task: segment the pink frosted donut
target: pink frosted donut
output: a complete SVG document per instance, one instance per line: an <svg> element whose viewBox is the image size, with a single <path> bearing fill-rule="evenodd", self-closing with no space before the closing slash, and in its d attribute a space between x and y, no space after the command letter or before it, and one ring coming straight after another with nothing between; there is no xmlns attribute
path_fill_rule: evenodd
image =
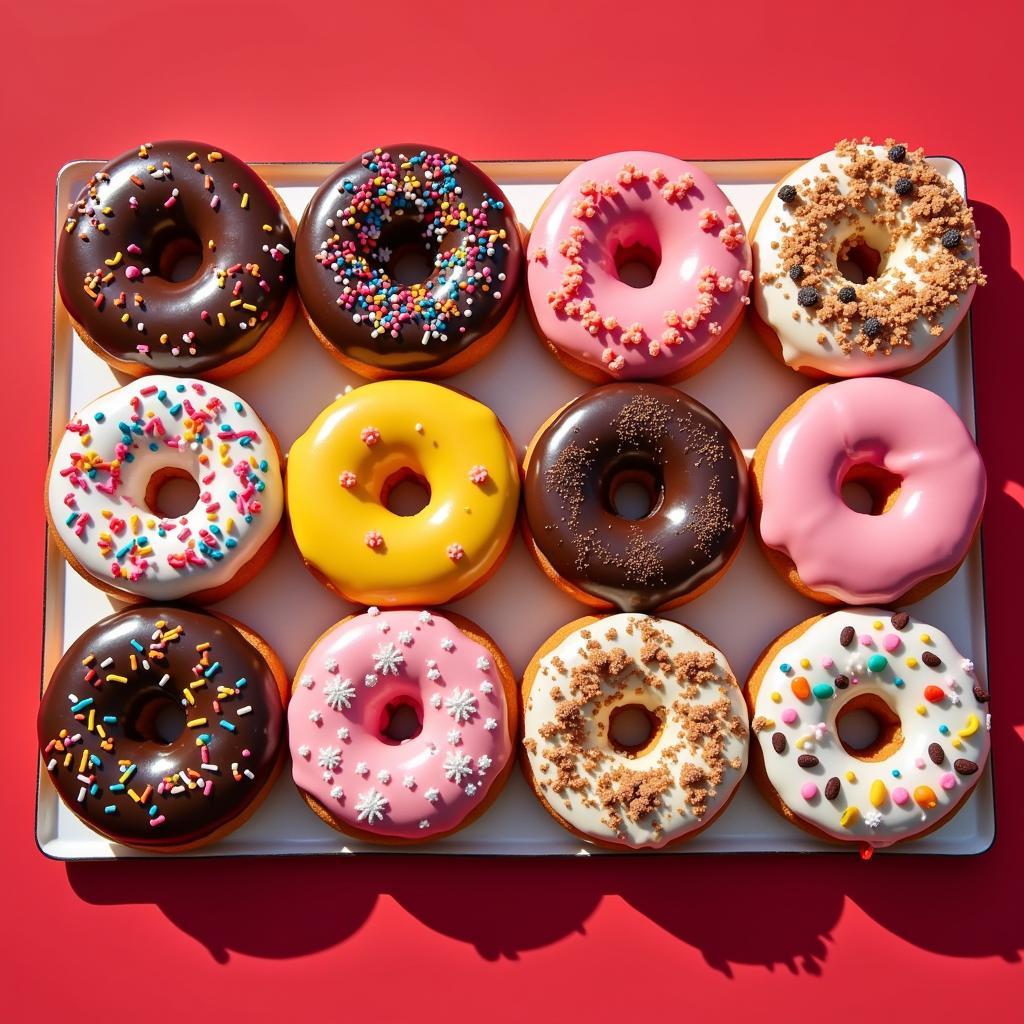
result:
<svg viewBox="0 0 1024 1024"><path fill-rule="evenodd" d="M978 449L958 415L942 398L922 388L888 378L857 378L813 389L784 411L758 444L753 461L760 536L771 558L804 594L831 603L871 604L918 600L958 567L968 551L980 521L986 490L986 475ZM862 483L872 498L871 512L856 512L845 503L841 486L850 479Z"/></svg>
<svg viewBox="0 0 1024 1024"><path fill-rule="evenodd" d="M460 829L480 815L498 795L511 769L512 738L516 733L518 717L514 678L502 653L479 627L460 617L415 610L370 610L342 621L320 637L299 664L288 720L294 782L313 810L339 831L376 842L409 842L435 839ZM395 738L399 708L405 710L405 738Z"/></svg>
<svg viewBox="0 0 1024 1024"><path fill-rule="evenodd" d="M751 251L738 215L718 186L697 167L665 154L638 151L610 154L581 164L560 183L541 210L533 226L527 250L529 303L537 330L561 361L578 374L593 380L682 379L698 371L723 349L742 318L751 276ZM654 276L649 286L637 288L620 279L620 267L635 260L646 264Z"/></svg>

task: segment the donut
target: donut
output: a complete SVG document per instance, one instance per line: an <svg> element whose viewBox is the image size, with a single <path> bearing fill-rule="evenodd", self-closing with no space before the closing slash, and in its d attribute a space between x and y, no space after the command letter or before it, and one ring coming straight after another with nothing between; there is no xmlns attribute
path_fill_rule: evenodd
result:
<svg viewBox="0 0 1024 1024"><path fill-rule="evenodd" d="M332 356L366 379L413 376L438 380L469 368L491 351L506 333L518 309L523 259L519 229L512 208L502 191L481 169L459 155L416 144L397 144L368 151L341 166L313 195L298 228L297 277L301 302L312 331ZM420 280L408 281L410 256L421 260Z"/></svg>
<svg viewBox="0 0 1024 1024"><path fill-rule="evenodd" d="M773 565L792 586L807 597L825 604L914 603L949 580L961 565L977 534L986 494L986 474L979 451L962 421L944 400L928 390L889 378L858 378L812 388L784 410L759 442L752 461L755 524L762 546ZM841 488L848 482L859 483L872 498L870 512L856 511L845 503Z"/></svg>
<svg viewBox="0 0 1024 1024"><path fill-rule="evenodd" d="M513 445L496 415L480 402L439 385L412 379L369 383L342 396L320 414L289 450L286 488L293 535L303 561L323 583L349 601L365 605L434 605L456 600L482 585L496 570L513 541L520 486ZM414 516L398 515L387 506L393 487L411 478L429 495L426 506Z"/></svg>
<svg viewBox="0 0 1024 1024"><path fill-rule="evenodd" d="M44 770L64 803L85 825L114 842L137 848L168 852L196 848L222 837L246 821L269 791L283 760L282 728L289 685L283 666L262 638L232 619L178 607L145 605L110 614L84 632L65 652L47 684L38 713L38 737Z"/></svg>
<svg viewBox="0 0 1024 1024"><path fill-rule="evenodd" d="M524 736L521 765L540 802L565 829L590 842L607 847L658 848L690 839L709 826L730 802L747 768L748 720L742 692L723 653L707 639L675 621L620 612L606 617L585 617L570 623L551 636L531 659L522 682ZM620 735L622 714L634 715L632 734Z"/></svg>
<svg viewBox="0 0 1024 1024"><path fill-rule="evenodd" d="M430 841L461 830L485 812L501 791L513 767L513 742L518 726L517 691L509 664L492 639L476 625L454 613L370 608L366 613L348 617L326 631L308 651L298 669L289 710L289 738L294 782L311 809L338 831L373 842L393 844ZM397 709L410 716L401 738L392 732Z"/></svg>
<svg viewBox="0 0 1024 1024"><path fill-rule="evenodd" d="M861 845L864 852L930 833L958 811L983 773L989 752L988 693L976 674L973 663L959 652L946 634L906 613L863 607L813 616L779 636L756 662L745 690L753 734L750 773L768 802L791 822L817 837ZM853 747L843 736L843 719L854 711L874 719L878 735L865 746Z"/></svg>
<svg viewBox="0 0 1024 1024"><path fill-rule="evenodd" d="M69 565L94 585L123 601L171 601L185 598L202 604L220 600L255 576L276 549L283 508L284 492L276 438L248 404L224 387L199 381L151 374L99 397L70 418L58 441L47 472L46 507L50 532ZM161 512L162 488L172 478L192 478L197 496L194 507L173 516Z"/></svg>
<svg viewBox="0 0 1024 1024"><path fill-rule="evenodd" d="M753 321L772 354L792 368L813 378L905 374L939 353L966 314L975 291L986 280L978 265L978 237L971 210L950 180L927 161L922 150L911 151L890 139L880 147L867 140L847 140L784 176L764 200L751 229L754 256Z"/></svg>
<svg viewBox="0 0 1024 1024"><path fill-rule="evenodd" d="M711 178L695 166L665 154L649 152L619 152L579 164L555 189L535 219L527 247L528 305L539 337L564 365L589 381L658 379L668 384L693 375L723 352L741 322L751 276L751 254L738 213ZM652 279L646 287L635 287L619 273L629 263L645 264Z"/></svg>
<svg viewBox="0 0 1024 1024"><path fill-rule="evenodd" d="M82 341L113 368L135 377L151 373L200 374L215 381L246 370L272 351L287 331L294 312L293 220L274 191L253 169L233 155L203 143L174 140L143 145L116 158L92 176L69 207L58 241L56 275L61 299Z"/></svg>
<svg viewBox="0 0 1024 1024"><path fill-rule="evenodd" d="M620 383L603 386L582 395L554 414L537 432L526 452L522 527L529 550L545 574L573 598L595 609L648 612L685 603L709 589L726 570L739 549L747 517L748 489L746 464L738 444L723 422L703 404L672 388L657 384ZM620 517L615 504L620 486L637 484L648 492L650 511L640 520Z"/></svg>

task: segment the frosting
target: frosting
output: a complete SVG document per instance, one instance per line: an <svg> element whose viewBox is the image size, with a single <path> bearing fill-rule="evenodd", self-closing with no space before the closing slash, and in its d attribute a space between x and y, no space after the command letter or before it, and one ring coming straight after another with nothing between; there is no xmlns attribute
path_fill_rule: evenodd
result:
<svg viewBox="0 0 1024 1024"><path fill-rule="evenodd" d="M70 206L58 241L57 276L62 301L72 317L110 358L147 372L205 373L252 350L284 307L294 280L291 227L274 193L250 167L232 155L198 142L169 141L146 144L113 160L93 176ZM199 267L187 281L173 280L174 263L186 253L198 259Z"/></svg>
<svg viewBox="0 0 1024 1024"><path fill-rule="evenodd" d="M226 388L196 380L152 375L99 397L71 418L59 440L49 473L47 496L51 526L80 568L92 577L136 597L151 600L172 600L227 584L275 533L283 510L283 487L275 440L252 408ZM200 488L197 504L184 515L166 517L146 504L151 480L168 473L191 476Z"/></svg>
<svg viewBox="0 0 1024 1024"><path fill-rule="evenodd" d="M595 839L636 848L664 846L707 825L725 807L744 774L747 762L747 715L742 693L723 654L688 628L671 620L622 613L595 620L585 628L574 630L542 658L524 700L524 746L533 779L553 813L571 827ZM618 710L639 704L660 722L654 741L635 753L623 753L609 739L609 723Z"/></svg>
<svg viewBox="0 0 1024 1024"><path fill-rule="evenodd" d="M532 229L527 250L529 297L540 334L558 349L618 379L650 379L677 373L714 350L742 316L751 274L751 254L738 215L718 186L699 168L670 156L649 152L623 152L600 157L580 165L559 184L542 209ZM658 264L650 286L636 289L620 279L616 260L641 248L652 254Z"/></svg>
<svg viewBox="0 0 1024 1024"><path fill-rule="evenodd" d="M263 656L234 626L219 617L174 607L144 607L116 613L101 620L79 637L62 657L47 686L38 715L38 736L44 767L65 803L88 825L117 841L136 846L177 846L203 839L246 810L272 777L279 752L284 715L277 681ZM161 714L180 707L174 729L169 729ZM170 742L163 741L176 730L181 730Z"/></svg>
<svg viewBox="0 0 1024 1024"><path fill-rule="evenodd" d="M985 282L977 266L978 242L971 212L951 182L926 161L922 151L907 151L905 146L873 146L866 140L859 144L844 140L832 151L807 162L783 178L764 211L753 238L756 286L753 295L756 313L777 334L785 361L792 367L846 377L898 372L917 365L946 342L966 313L976 286ZM869 278L864 284L845 279L836 262L865 249L881 255L881 263L868 263Z"/></svg>
<svg viewBox="0 0 1024 1024"><path fill-rule="evenodd" d="M482 171L460 156L416 145L404 144L374 149L341 166L317 191L306 210L298 232L300 256L296 270L303 304L323 337L344 356L380 369L411 373L439 367L491 331L515 307L522 271L521 245L514 215L502 191ZM394 276L401 256L425 248L434 267L425 281L405 284Z"/></svg>
<svg viewBox="0 0 1024 1024"><path fill-rule="evenodd" d="M959 653L946 634L906 614L869 609L838 611L818 619L795 641L772 653L756 696L752 726L762 752L768 779L788 808L800 818L835 838L883 847L918 834L950 815L967 796L986 765L989 749L988 695L975 674L973 664ZM863 761L846 751L836 734L836 721L844 706L867 695L883 700L899 720L903 745L883 761Z"/></svg>
<svg viewBox="0 0 1024 1024"><path fill-rule="evenodd" d="M559 576L592 597L622 610L650 611L697 590L725 568L740 543L747 515L747 471L740 448L724 424L706 406L664 384L610 384L587 392L563 409L545 428L532 447L524 479L525 511L534 545ZM644 518L629 521L616 514L613 502L617 481L630 478L648 484L653 510Z"/></svg>
<svg viewBox="0 0 1024 1024"><path fill-rule="evenodd" d="M300 666L288 714L293 777L298 788L314 798L345 826L386 837L423 840L453 831L482 803L511 756L514 722L506 705L503 682L490 652L437 612L372 609L332 627L310 650ZM422 725L417 735L397 743L385 735L391 708L404 704L413 707Z"/></svg>
<svg viewBox="0 0 1024 1024"><path fill-rule="evenodd" d="M519 492L519 475L511 446L495 413L477 401L438 385L411 379L370 383L349 392L325 409L294 443L289 454L287 488L291 526L303 559L345 597L361 603L383 605L440 604L465 592L488 576L508 547L515 524ZM410 476L426 481L430 494L428 504L414 516L400 516L386 508L386 494L395 481Z"/></svg>
<svg viewBox="0 0 1024 1024"><path fill-rule="evenodd" d="M954 569L961 562L973 538L981 516L986 490L986 476L981 457L965 426L946 402L930 391L896 380L877 378L842 381L815 391L776 435L764 459L760 532L764 544L790 557L804 585L854 604L895 601L920 582ZM879 467L900 479L900 490L892 506L880 516L856 512L844 503L840 489L851 469L864 466Z"/></svg>

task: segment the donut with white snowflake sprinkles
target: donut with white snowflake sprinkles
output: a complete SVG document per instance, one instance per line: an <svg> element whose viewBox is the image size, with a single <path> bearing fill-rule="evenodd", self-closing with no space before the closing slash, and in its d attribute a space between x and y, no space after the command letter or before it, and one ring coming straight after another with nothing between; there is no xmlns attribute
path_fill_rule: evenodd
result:
<svg viewBox="0 0 1024 1024"><path fill-rule="evenodd" d="M842 610L808 619L780 636L755 665L747 685L747 702L756 741L752 743L751 774L765 798L787 819L819 837L859 845L865 858L878 848L927 834L945 823L962 806L984 774L990 746L989 695L974 666L942 631L905 613L866 608Z"/></svg>
<svg viewBox="0 0 1024 1024"><path fill-rule="evenodd" d="M510 771L518 717L515 685L509 664L492 639L472 622L448 612L371 609L346 619L326 631L308 651L298 669L289 710L289 732L294 782L311 809L338 831L373 842L426 842L459 830L483 813L502 789Z"/></svg>
<svg viewBox="0 0 1024 1024"><path fill-rule="evenodd" d="M102 395L75 413L58 437L47 479L47 518L58 548L74 569L94 585L124 600L213 602L222 599L258 572L276 548L284 505L284 487L276 438L252 407L228 389L210 382L153 374ZM165 483L176 478L194 482L194 504L185 510L165 507Z"/></svg>
<svg viewBox="0 0 1024 1024"><path fill-rule="evenodd" d="M479 168L458 155L419 145L398 144L370 150L342 165L313 195L297 232L297 274L303 307L313 332L329 352L350 369L370 379L407 376L441 378L465 370L487 354L505 335L518 307L523 262L522 247L516 217L500 188ZM416 257L421 265L410 275L410 261Z"/></svg>

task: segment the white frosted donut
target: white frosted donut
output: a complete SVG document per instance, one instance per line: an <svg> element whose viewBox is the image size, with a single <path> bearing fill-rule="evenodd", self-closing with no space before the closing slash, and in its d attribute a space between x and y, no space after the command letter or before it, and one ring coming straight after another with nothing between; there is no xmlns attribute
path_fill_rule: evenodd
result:
<svg viewBox="0 0 1024 1024"><path fill-rule="evenodd" d="M781 180L764 207L753 231L754 279L753 298L756 315L777 337L785 363L800 371L843 377L905 372L941 349L967 312L977 284L985 282L977 264L978 246L972 212L951 181L926 160L922 151L910 151L887 140L886 147L864 142L840 141L835 149L803 164ZM850 256L870 273L862 284L846 278L840 268ZM880 255L882 261L874 268L872 252Z"/></svg>
<svg viewBox="0 0 1024 1024"><path fill-rule="evenodd" d="M101 396L72 417L59 440L49 470L47 491L49 525L76 569L102 586L145 600L174 600L227 585L272 537L282 517L283 488L277 448L273 435L249 405L223 387L196 380L152 374ZM200 491L196 505L184 514L168 517L149 507L151 484L168 475L193 477Z"/></svg>
<svg viewBox="0 0 1024 1024"><path fill-rule="evenodd" d="M723 654L699 635L673 620L623 613L596 619L577 620L554 635L531 662L523 682L525 748L531 783L545 806L562 824L599 842L636 848L660 848L707 826L728 803L746 770L748 738L747 715L742 693ZM612 740L612 720L624 709L638 706L649 719L653 734L637 749L625 748Z"/></svg>
<svg viewBox="0 0 1024 1024"><path fill-rule="evenodd" d="M773 647L755 669L748 690L752 721L768 781L786 807L803 822L833 838L882 848L930 829L956 810L982 775L989 752L988 694L975 675L974 667L942 632L903 613L869 608L841 610L801 624L796 640ZM840 741L836 722L854 707L883 718L880 737L856 754Z"/></svg>

